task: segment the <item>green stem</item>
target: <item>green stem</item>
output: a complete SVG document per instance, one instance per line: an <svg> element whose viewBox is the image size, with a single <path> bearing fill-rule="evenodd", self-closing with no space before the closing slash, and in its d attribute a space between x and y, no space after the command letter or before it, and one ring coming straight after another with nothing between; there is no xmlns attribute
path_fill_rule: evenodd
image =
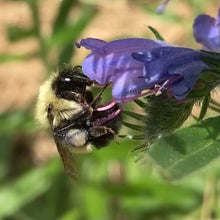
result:
<svg viewBox="0 0 220 220"><path fill-rule="evenodd" d="M47 73L48 73L50 69L48 59L48 52L45 41L42 35L40 28L40 23L38 7L38 1L34 0L30 1L29 0L29 4L32 14L33 24L33 28L35 32L35 35L39 43L40 47L40 57L46 69Z"/></svg>

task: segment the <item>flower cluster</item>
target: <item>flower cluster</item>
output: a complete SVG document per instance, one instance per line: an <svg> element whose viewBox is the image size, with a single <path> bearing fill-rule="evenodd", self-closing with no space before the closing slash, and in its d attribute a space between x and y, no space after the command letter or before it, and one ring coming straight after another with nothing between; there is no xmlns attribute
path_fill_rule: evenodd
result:
<svg viewBox="0 0 220 220"><path fill-rule="evenodd" d="M115 102L124 102L131 101L139 97L154 94L159 94L166 89L168 95L173 97L178 100L184 99L194 87L198 79L205 70L209 70L210 66L205 62L205 58L209 55L203 51L199 51L187 48L173 46L163 41L137 38L129 38L112 41L108 43L102 40L91 38L87 38L76 44L79 47L84 47L92 52L84 60L82 66L83 71L90 79L95 80L101 84L112 82L113 87L112 90L113 97ZM206 50L220 52L219 19L220 15L215 19L207 15L201 15L196 18L193 27L195 40L202 44Z"/></svg>
<svg viewBox="0 0 220 220"><path fill-rule="evenodd" d="M205 14L200 15L195 19L193 27L193 31L195 40L203 45L205 50L213 51L216 52L220 52L220 9L219 7L217 19Z"/></svg>

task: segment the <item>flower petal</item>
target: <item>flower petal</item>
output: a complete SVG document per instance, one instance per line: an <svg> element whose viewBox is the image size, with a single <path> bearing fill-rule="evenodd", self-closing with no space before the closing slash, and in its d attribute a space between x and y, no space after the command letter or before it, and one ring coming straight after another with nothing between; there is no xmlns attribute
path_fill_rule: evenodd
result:
<svg viewBox="0 0 220 220"><path fill-rule="evenodd" d="M202 59L204 53L202 52L187 48L178 47L174 47L164 42L145 39L135 38L116 40L109 43L96 39L89 38L81 40L79 45L91 50L93 52L85 58L82 65L82 70L90 79L95 80L100 84L111 82L113 83L112 93L116 102L124 102L133 100L140 96L144 90L149 90L153 93L156 92L157 84L162 88L168 88L176 99L183 99L190 92L203 70L209 68Z"/></svg>
<svg viewBox="0 0 220 220"><path fill-rule="evenodd" d="M170 88L172 94L176 99L181 100L185 98L190 91L190 89L187 83L183 80L179 81L181 82L175 84L171 86L171 90Z"/></svg>
<svg viewBox="0 0 220 220"><path fill-rule="evenodd" d="M220 52L220 41L219 28L218 21L216 21L216 19L208 15L199 15L195 20L193 25L193 29L194 37L197 42L202 44L204 47L206 49L211 51Z"/></svg>
<svg viewBox="0 0 220 220"><path fill-rule="evenodd" d="M145 90L151 88L157 84L162 85L165 81L169 80L168 81L176 75L176 80L178 81L173 80L168 83L168 87L171 87L171 91L176 99L180 99L184 98L191 90L196 82L202 71L208 68L207 64L202 60L203 53L198 51L193 50L188 48L174 47L161 47L150 50L144 53L132 53L133 58L141 62L145 62L143 70L143 77L145 78L146 86Z"/></svg>
<svg viewBox="0 0 220 220"><path fill-rule="evenodd" d="M90 79L95 80L100 84L108 83L109 82L113 82L114 79L122 74L128 70L133 69L140 69L143 65L136 61L132 59L131 55L130 57L130 52L122 53L123 52L119 53L114 53L106 55L102 55L98 53L93 53L86 57L83 62L82 65L82 69L83 71Z"/></svg>
<svg viewBox="0 0 220 220"><path fill-rule="evenodd" d="M134 52L150 50L150 49L162 46L168 46L169 44L165 42L156 40L145 39L141 38L127 38L125 39L121 39L109 42L103 49L108 55L108 53L117 52L115 53L122 52Z"/></svg>
<svg viewBox="0 0 220 220"><path fill-rule="evenodd" d="M188 48L176 47L159 47L161 48L156 48L141 54L139 53L132 53L132 57L137 60L145 63L143 71L143 77L150 83L159 83L165 79L166 78L170 77L170 75L176 74L185 77L183 74L185 74L184 68L188 62L193 68L195 61L199 61L201 64L206 66L202 60L201 62L201 59L202 53ZM168 71L168 67L170 70L172 71Z"/></svg>
<svg viewBox="0 0 220 220"><path fill-rule="evenodd" d="M88 49L92 50L92 53L85 58L82 65L82 69L85 74L91 79L96 80L98 83L103 84L108 82L112 82L118 73L122 73L125 71L132 69L138 68L142 65L131 57L131 52L136 52L149 50L153 48L170 45L161 41L157 41L146 39L136 38L132 38L117 40L107 43L96 39L89 38L81 40L79 45L87 48Z"/></svg>
<svg viewBox="0 0 220 220"><path fill-rule="evenodd" d="M87 49L92 51L100 47L102 47L108 43L104 41L99 39L91 38L85 38L87 39L82 39L78 45L77 43L78 47L84 46L82 47L85 47Z"/></svg>
<svg viewBox="0 0 220 220"><path fill-rule="evenodd" d="M169 75L170 74L175 74L179 75L183 77L182 80L178 81L179 82L174 83L170 86L172 94L176 99L180 100L186 97L190 91L191 91L194 86L196 82L203 70L207 69L209 67L202 61L192 61L173 68L174 67L168 68Z"/></svg>
<svg viewBox="0 0 220 220"><path fill-rule="evenodd" d="M146 84L145 80L142 79L144 78L139 78L138 76L142 70L142 66L141 65L139 69L135 69L124 71L126 72L121 73L117 76L113 82L112 94L114 99L118 101L116 102L123 102L128 99L129 99L129 101L136 98L137 95L141 94L142 91L146 88Z"/></svg>

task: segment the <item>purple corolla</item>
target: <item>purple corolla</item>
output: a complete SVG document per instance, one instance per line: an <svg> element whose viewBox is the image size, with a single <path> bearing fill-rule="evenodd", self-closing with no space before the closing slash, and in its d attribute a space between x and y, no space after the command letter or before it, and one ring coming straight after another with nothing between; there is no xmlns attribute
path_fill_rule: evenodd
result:
<svg viewBox="0 0 220 220"><path fill-rule="evenodd" d="M163 0L161 4L157 7L156 11L159 15L160 14L164 13L166 7L170 0Z"/></svg>
<svg viewBox="0 0 220 220"><path fill-rule="evenodd" d="M193 27L194 37L197 42L202 44L203 45L205 50L207 50L215 52L220 52L220 9L219 7L217 19L205 14L200 15L195 19Z"/></svg>
<svg viewBox="0 0 220 220"><path fill-rule="evenodd" d="M191 90L195 84L198 78L203 70L208 69L208 65L201 58L205 55L201 52L197 51L187 48L177 47L160 47L144 53L132 53L133 58L139 61L144 63L143 72L143 77L146 83L148 88L151 88L155 85L161 85L160 89L167 88L176 99L180 100L186 97L186 96Z"/></svg>
<svg viewBox="0 0 220 220"><path fill-rule="evenodd" d="M191 49L171 46L168 43L146 39L131 38L112 41L108 43L99 39L87 38L76 44L79 48L81 46L92 51L84 60L82 64L83 72L91 79L96 81L101 84L112 82L113 87L112 90L114 101L119 102L125 102L133 100L141 96L149 94L158 94L165 89L178 100L185 98L195 84L202 71L208 68L207 64L202 60L203 52L196 51Z"/></svg>

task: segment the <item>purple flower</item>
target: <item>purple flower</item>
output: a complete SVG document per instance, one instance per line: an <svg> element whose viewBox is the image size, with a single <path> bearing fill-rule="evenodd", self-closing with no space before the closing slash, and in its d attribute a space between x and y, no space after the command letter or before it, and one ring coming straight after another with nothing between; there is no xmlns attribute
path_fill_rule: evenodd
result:
<svg viewBox="0 0 220 220"><path fill-rule="evenodd" d="M134 97L139 94L146 88L146 82L141 78L143 69L143 64L136 60L131 56L133 52L146 51L157 47L166 46L170 45L161 41L156 41L145 39L138 38L134 38L118 40L113 41L109 43L98 39L90 38L81 40L80 44L77 44L78 47L82 46L92 51L92 53L85 58L82 64L82 70L90 79L95 80L100 84L111 82L113 83L113 88L112 92L115 99L127 98Z"/></svg>
<svg viewBox="0 0 220 220"><path fill-rule="evenodd" d="M146 83L147 89L151 88L155 85L160 85L160 89L167 88L176 99L180 100L186 97L189 92L191 91L197 80L203 70L208 69L208 65L202 60L203 54L202 52L196 51L188 48L174 47L168 46L170 47L164 47L156 48L150 51L143 53L132 53L133 58L140 61L144 63L143 72L143 77Z"/></svg>
<svg viewBox="0 0 220 220"><path fill-rule="evenodd" d="M159 14L163 14L166 8L166 7L170 0L163 0L163 2L157 7L156 12Z"/></svg>
<svg viewBox="0 0 220 220"><path fill-rule="evenodd" d="M145 94L157 94L165 89L167 89L175 98L180 100L186 97L193 87L201 72L209 67L202 61L203 52L201 52L186 48L174 47L164 42L145 39L132 38L117 40L107 43L101 40L89 38L81 40L77 47L83 46L87 49L91 50L91 54L84 59L82 66L83 72L91 79L96 81L101 84L112 82L113 86L112 91L113 97L116 102L124 102L133 100ZM148 90L147 92L143 94L143 90Z"/></svg>
<svg viewBox="0 0 220 220"><path fill-rule="evenodd" d="M220 9L219 7L217 19L214 18L208 15L203 14L198 16L195 20L194 23L193 27L194 37L197 42L202 44L204 47L204 49L216 52L220 52Z"/></svg>

